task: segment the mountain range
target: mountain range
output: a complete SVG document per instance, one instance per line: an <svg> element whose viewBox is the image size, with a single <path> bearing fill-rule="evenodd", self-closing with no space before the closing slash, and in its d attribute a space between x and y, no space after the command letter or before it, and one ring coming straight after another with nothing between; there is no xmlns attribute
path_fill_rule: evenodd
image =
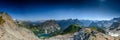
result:
<svg viewBox="0 0 120 40"><path fill-rule="evenodd" d="M39 38L43 36L48 36L53 37L49 39L55 39L57 37L63 38L61 37L68 35L66 36L70 35L70 38L68 39L83 40L115 40L113 39L118 40L119 40L120 32L120 17L117 18L114 18L110 20L104 20L100 21L92 20L82 20L74 19L60 20L46 20L42 21L44 20L40 21L36 21L32 22L34 21L29 21L15 20L16 24L18 24L20 26L25 27L29 29L35 33ZM69 26L71 25L74 24L80 25L76 27L74 26ZM63 32L68 33L64 35L62 35L60 34ZM80 29L79 31L79 27L83 27ZM68 34L72 32L73 32L73 34ZM75 31L76 37L74 34ZM65 39L68 38L67 36ZM61 36L56 36L59 35ZM77 29L78 27L78 31ZM71 37L72 35L72 39ZM74 30L75 29L77 30ZM91 34L88 34L89 33ZM100 37L102 38L99 38Z"/></svg>

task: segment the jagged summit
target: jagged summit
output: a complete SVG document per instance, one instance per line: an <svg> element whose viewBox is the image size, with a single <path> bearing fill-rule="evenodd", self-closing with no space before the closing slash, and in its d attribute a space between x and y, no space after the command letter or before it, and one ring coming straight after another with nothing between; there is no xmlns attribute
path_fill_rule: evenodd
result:
<svg viewBox="0 0 120 40"><path fill-rule="evenodd" d="M25 28L19 27L17 25L11 17L5 12L0 12L0 24L1 22L0 27L0 40L38 40L38 38L29 30Z"/></svg>
<svg viewBox="0 0 120 40"><path fill-rule="evenodd" d="M0 12L0 15L3 20L8 23L12 26L16 27L16 25L12 18L11 19L11 15L10 17L6 12ZM5 24L4 23L4 25L5 25Z"/></svg>
<svg viewBox="0 0 120 40"><path fill-rule="evenodd" d="M0 16L4 16L5 15L10 17L7 12L0 12Z"/></svg>

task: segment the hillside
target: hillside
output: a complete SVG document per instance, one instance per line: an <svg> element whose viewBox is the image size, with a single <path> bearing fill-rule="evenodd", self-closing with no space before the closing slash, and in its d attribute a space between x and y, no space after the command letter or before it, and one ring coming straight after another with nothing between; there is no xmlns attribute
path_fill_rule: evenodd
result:
<svg viewBox="0 0 120 40"><path fill-rule="evenodd" d="M63 29L63 34L75 33L76 32L80 30L82 28L77 24L71 24L69 27L64 30Z"/></svg>
<svg viewBox="0 0 120 40"><path fill-rule="evenodd" d="M93 28L84 28L82 29L78 32L76 32L74 36L74 40L120 40L120 38L109 36L111 35L105 34L96 30L93 30Z"/></svg>
<svg viewBox="0 0 120 40"><path fill-rule="evenodd" d="M35 33L33 33L29 30L25 28L20 27L19 28L16 24L8 14L4 12L0 12L0 20L1 18L0 23L0 40L40 40L33 34Z"/></svg>

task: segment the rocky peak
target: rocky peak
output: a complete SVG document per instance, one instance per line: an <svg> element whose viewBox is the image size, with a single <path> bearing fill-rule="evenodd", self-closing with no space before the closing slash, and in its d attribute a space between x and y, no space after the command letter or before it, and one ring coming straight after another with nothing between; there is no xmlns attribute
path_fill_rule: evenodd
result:
<svg viewBox="0 0 120 40"><path fill-rule="evenodd" d="M5 12L0 12L1 19L2 18L5 22L6 23L2 24L5 28L7 24L8 24L15 29L16 29L17 26L14 21L11 17L12 16L10 16Z"/></svg>
<svg viewBox="0 0 120 40"><path fill-rule="evenodd" d="M1 18L0 23L1 23L0 26L0 40L38 40L38 38L29 30L25 28L19 27L18 27L12 18L5 12L0 12L0 20Z"/></svg>
<svg viewBox="0 0 120 40"><path fill-rule="evenodd" d="M55 20L48 20L44 22L40 25L42 26L38 28L42 28L46 34L48 34L54 32L61 29L60 28L60 27Z"/></svg>

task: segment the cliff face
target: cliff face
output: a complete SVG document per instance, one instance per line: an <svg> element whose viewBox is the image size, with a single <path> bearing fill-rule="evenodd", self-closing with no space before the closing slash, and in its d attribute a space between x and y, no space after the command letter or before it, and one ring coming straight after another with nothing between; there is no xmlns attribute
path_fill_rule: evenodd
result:
<svg viewBox="0 0 120 40"><path fill-rule="evenodd" d="M43 31L44 29L44 33L47 34L55 32L59 30L60 30L60 26L57 24L55 20L49 20L44 22L40 25L42 26L38 28L42 28Z"/></svg>
<svg viewBox="0 0 120 40"><path fill-rule="evenodd" d="M4 12L0 12L0 19L3 19L1 20L0 21L0 40L38 40L38 38L33 34L35 33L33 33L29 30L25 28L19 27L18 27L14 21L13 19L12 21L12 19L8 14Z"/></svg>

